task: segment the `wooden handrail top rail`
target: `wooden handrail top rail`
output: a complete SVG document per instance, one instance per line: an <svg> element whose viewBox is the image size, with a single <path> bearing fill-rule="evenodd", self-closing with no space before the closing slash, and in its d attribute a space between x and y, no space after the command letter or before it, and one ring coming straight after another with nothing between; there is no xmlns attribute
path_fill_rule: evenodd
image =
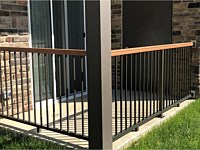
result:
<svg viewBox="0 0 200 150"><path fill-rule="evenodd" d="M189 47L194 45L194 43L192 42L185 42L187 43L183 43L169 44L161 45L151 46L139 47L133 48L129 48L116 50L112 50L112 52L111 56L120 56L122 55L133 54L147 52L155 51L164 50L168 50L178 48L185 47Z"/></svg>
<svg viewBox="0 0 200 150"><path fill-rule="evenodd" d="M0 47L0 51L20 52L35 53L51 54L70 55L81 56L85 56L87 55L87 51L79 49L65 49L41 48L30 48L12 47ZM119 56L123 55L140 53L147 52L162 50L168 50L176 48L187 47L192 46L195 44L192 42L187 42L185 43L167 44L163 45L149 46L142 47L130 48L122 49L112 50L112 52L111 56Z"/></svg>
<svg viewBox="0 0 200 150"><path fill-rule="evenodd" d="M29 48L13 47L0 47L0 51L5 51L16 52L20 52L35 53L51 54L69 55L84 56L86 56L86 52L85 50L77 49L61 49L45 48Z"/></svg>

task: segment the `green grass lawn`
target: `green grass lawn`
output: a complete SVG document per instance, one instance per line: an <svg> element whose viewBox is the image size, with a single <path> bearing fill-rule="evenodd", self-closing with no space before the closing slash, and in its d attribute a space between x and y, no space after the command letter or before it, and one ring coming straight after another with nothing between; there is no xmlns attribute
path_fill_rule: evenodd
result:
<svg viewBox="0 0 200 150"><path fill-rule="evenodd" d="M133 143L126 149L200 149L200 100L198 100L193 103L187 107L182 110L176 115L159 126L155 127L155 128L140 139L137 141Z"/></svg>
<svg viewBox="0 0 200 150"><path fill-rule="evenodd" d="M0 149L57 149L67 149L67 147L51 142L37 138L29 136L13 131L0 127Z"/></svg>

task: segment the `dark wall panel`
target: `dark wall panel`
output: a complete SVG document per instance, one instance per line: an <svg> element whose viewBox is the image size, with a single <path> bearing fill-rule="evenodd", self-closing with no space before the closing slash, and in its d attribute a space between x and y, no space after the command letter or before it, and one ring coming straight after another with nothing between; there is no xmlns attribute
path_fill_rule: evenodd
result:
<svg viewBox="0 0 200 150"><path fill-rule="evenodd" d="M124 0L123 5L123 47L130 47L128 48L135 47L146 46L164 44L170 44L171 42L172 24L172 2L168 1L133 1L126 1ZM147 60L147 55L145 56L144 57L142 53L142 60L140 65L139 56L138 59L137 64L137 68L142 67L142 68L141 72L138 68L137 76L143 76L144 72L144 66L147 66L148 62L146 61L144 65L144 60ZM142 84L141 88L142 90L144 85L146 88L146 82L143 81L152 81L154 77L156 75L155 71L152 70L152 75L151 80L149 75L144 78L140 79L141 81L137 80L137 83L133 83L138 85L140 83ZM128 61L127 64L129 69L130 67L130 61L128 57ZM129 79L130 77L130 70L127 70L127 73ZM128 82L128 88L130 88L130 82ZM132 66L135 66L135 62L133 62ZM125 79L123 83L125 89ZM124 70L124 75L125 77L126 73ZM124 68L125 66L125 61L124 63ZM150 87L148 87L149 89L150 91ZM138 90L140 89L136 89L134 90ZM155 58L150 58L153 59ZM134 67L133 70L135 69Z"/></svg>
<svg viewBox="0 0 200 150"><path fill-rule="evenodd" d="M123 47L131 47L146 46L151 45L162 44L171 43L171 30L172 16L171 18L172 12L172 2L168 1L139 1L141 2L135 1L124 1L123 4Z"/></svg>
<svg viewBox="0 0 200 150"><path fill-rule="evenodd" d="M84 40L84 11L83 6L84 2L83 0L79 0L77 1L69 1L67 2L68 22L68 34L69 48L72 49L85 49ZM76 73L76 84L73 83L75 82L70 82L70 92L75 92L73 91L74 87L77 91L81 91L81 69L81 59L76 57L75 63L76 65L75 71ZM70 70L70 81L73 81L74 74L73 73L73 59L71 56L69 60ZM86 85L84 79L84 86ZM84 88L85 90L85 87Z"/></svg>

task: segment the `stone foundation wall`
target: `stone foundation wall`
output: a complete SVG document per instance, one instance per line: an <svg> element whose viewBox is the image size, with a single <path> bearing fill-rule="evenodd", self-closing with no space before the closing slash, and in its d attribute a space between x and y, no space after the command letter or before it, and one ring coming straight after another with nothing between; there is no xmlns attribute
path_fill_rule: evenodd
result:
<svg viewBox="0 0 200 150"><path fill-rule="evenodd" d="M2 90L0 90L0 112L3 104L4 108L4 113L7 114L7 106L10 114L7 115L11 115L11 104L13 101L13 113L17 113L17 101L18 103L19 112L21 112L23 107L22 104L22 96L23 98L24 111L28 111L28 95L30 100L31 105L31 87L30 68L30 64L29 55L27 55L27 65L26 62L26 53L21 53L21 66L20 63L20 54L16 52L16 60L13 52L8 53L5 48L6 53L2 50L0 54L1 64L1 79ZM0 3L0 47L28 47L29 43L28 24L27 1L23 0L1 0ZM12 89L12 96L7 98L3 98L3 93L6 93L6 84L7 86L7 92ZM28 81L27 78L27 73L28 75ZM23 97L22 94L22 89L23 91ZM9 75L11 71L11 76ZM10 87L12 83L12 88ZM32 108L32 105L29 107ZM26 87L29 86L29 88Z"/></svg>

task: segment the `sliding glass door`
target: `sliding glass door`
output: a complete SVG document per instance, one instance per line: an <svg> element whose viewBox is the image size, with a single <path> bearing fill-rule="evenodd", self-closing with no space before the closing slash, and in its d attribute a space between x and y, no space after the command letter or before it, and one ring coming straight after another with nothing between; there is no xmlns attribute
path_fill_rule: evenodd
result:
<svg viewBox="0 0 200 150"><path fill-rule="evenodd" d="M58 0L50 0L40 1L30 0L31 29L32 39L32 47L45 48L58 48L81 49L85 50L85 46L84 20L84 1L82 0L76 1ZM64 62L62 57L55 57L55 62L52 62L52 60L49 56L48 63L50 64L55 63L55 81L53 80L52 73L52 68L47 68L48 74L48 82L47 80L48 88L48 97L51 98L53 93L52 90L56 88L57 97L65 94L63 85L59 85L59 81L64 79L68 80L68 87L69 95L75 87L78 94L81 89L81 80L80 76L81 70L81 60L77 58L75 61L76 67L76 86L73 80L74 76L73 71L73 59L70 55L67 61L68 69L68 73L65 77L60 68L59 64L60 62L61 68ZM35 92L35 99L39 101L40 97L45 100L45 82L44 64L44 55L34 55L34 72ZM56 82L55 83L56 87L52 87L52 82ZM39 84L42 90L39 94ZM84 81L84 89L86 89L85 79ZM40 66L38 65L38 61L40 62ZM85 69L85 63L84 65L84 71Z"/></svg>

